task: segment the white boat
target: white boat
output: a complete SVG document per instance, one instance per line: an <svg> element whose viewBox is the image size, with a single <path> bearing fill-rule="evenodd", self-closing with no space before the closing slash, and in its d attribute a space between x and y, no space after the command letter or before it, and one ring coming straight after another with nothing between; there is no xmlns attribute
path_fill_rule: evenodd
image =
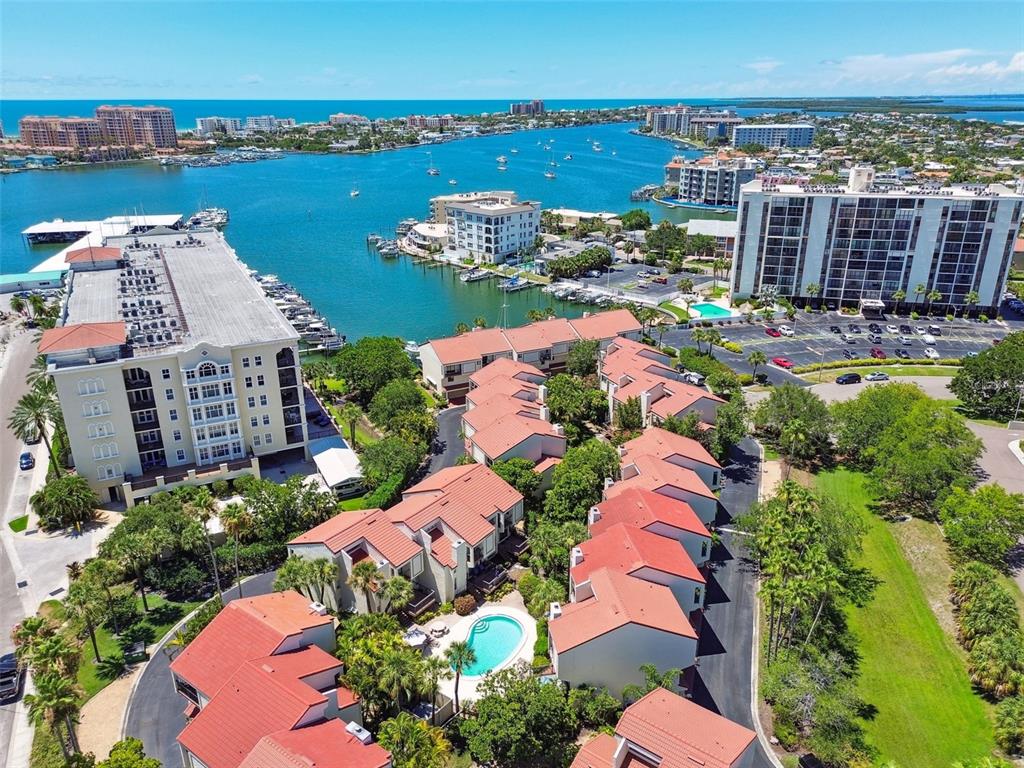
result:
<svg viewBox="0 0 1024 768"><path fill-rule="evenodd" d="M360 195L360 191L358 189L354 188L349 193L351 198L354 198L359 196Z"/></svg>
<svg viewBox="0 0 1024 768"><path fill-rule="evenodd" d="M440 175L440 170L433 166L432 159L432 153L428 151L428 165L427 174L432 176L436 176Z"/></svg>
<svg viewBox="0 0 1024 768"><path fill-rule="evenodd" d="M555 172L549 170L544 173L544 176L548 179L554 179L557 177L556 176Z"/></svg>
<svg viewBox="0 0 1024 768"><path fill-rule="evenodd" d="M211 227L220 229L227 225L229 221L229 214L227 209L211 207L198 211L190 218L189 223L191 227Z"/></svg>
<svg viewBox="0 0 1024 768"><path fill-rule="evenodd" d="M499 165L497 168L498 171L505 171L507 170L507 166L505 165Z"/></svg>
<svg viewBox="0 0 1024 768"><path fill-rule="evenodd" d="M519 150L516 148L514 147L510 149L510 153L513 154L518 154Z"/></svg>
<svg viewBox="0 0 1024 768"><path fill-rule="evenodd" d="M500 164L505 164L508 162L508 158L504 155L501 155L496 158L496 161Z"/></svg>
<svg viewBox="0 0 1024 768"><path fill-rule="evenodd" d="M496 274L488 270L477 268L471 268L461 273L459 277L460 281L468 283L491 278Z"/></svg>
<svg viewBox="0 0 1024 768"><path fill-rule="evenodd" d="M573 159L573 155L571 154L566 154L563 158L563 160L568 161L574 160Z"/></svg>
<svg viewBox="0 0 1024 768"><path fill-rule="evenodd" d="M451 179L448 181L449 185L457 185L457 183L458 183L456 179Z"/></svg>
<svg viewBox="0 0 1024 768"><path fill-rule="evenodd" d="M551 150L551 146L547 144L546 143L543 147L543 148L545 151L549 151Z"/></svg>

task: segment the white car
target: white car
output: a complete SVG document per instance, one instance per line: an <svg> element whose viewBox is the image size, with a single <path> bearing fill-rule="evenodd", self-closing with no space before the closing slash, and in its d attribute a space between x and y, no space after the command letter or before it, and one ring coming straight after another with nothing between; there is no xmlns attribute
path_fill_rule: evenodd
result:
<svg viewBox="0 0 1024 768"><path fill-rule="evenodd" d="M885 326L886 332L894 335L898 333L898 326L889 324Z"/></svg>
<svg viewBox="0 0 1024 768"><path fill-rule="evenodd" d="M897 338L898 343L904 346L909 346L913 343L911 338L902 335Z"/></svg>
<svg viewBox="0 0 1024 768"><path fill-rule="evenodd" d="M914 328L914 332L918 335L923 335L927 333L926 329L922 326L917 326Z"/></svg>
<svg viewBox="0 0 1024 768"><path fill-rule="evenodd" d="M927 347L924 351L925 356L929 359L933 359L934 360L939 359L939 355L937 351L932 347Z"/></svg>
<svg viewBox="0 0 1024 768"><path fill-rule="evenodd" d="M879 371L875 371L866 375L865 378L866 381L873 382L888 381L890 378L888 374L884 372Z"/></svg>
<svg viewBox="0 0 1024 768"><path fill-rule="evenodd" d="M790 337L794 336L794 330L790 327L786 325L780 325L778 328L779 331L783 336Z"/></svg>
<svg viewBox="0 0 1024 768"><path fill-rule="evenodd" d="M924 344L929 345L933 345L937 342L934 336L926 333L922 336L922 340Z"/></svg>

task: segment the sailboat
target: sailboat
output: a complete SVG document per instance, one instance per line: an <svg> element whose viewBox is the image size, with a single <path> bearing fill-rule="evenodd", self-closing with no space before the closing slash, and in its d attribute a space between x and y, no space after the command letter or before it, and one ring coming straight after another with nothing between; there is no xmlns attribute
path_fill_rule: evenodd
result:
<svg viewBox="0 0 1024 768"><path fill-rule="evenodd" d="M432 159L432 153L428 151L428 165L427 174L432 176L436 176L440 175L440 170L433 166Z"/></svg>
<svg viewBox="0 0 1024 768"><path fill-rule="evenodd" d="M518 154L519 150L517 148L513 147L510 149L510 153L513 154Z"/></svg>
<svg viewBox="0 0 1024 768"><path fill-rule="evenodd" d="M359 196L360 194L359 188L355 186L350 190L350 194L349 192L351 198L355 198Z"/></svg>
<svg viewBox="0 0 1024 768"><path fill-rule="evenodd" d="M549 169L545 171L544 176L548 179L556 179L556 173L550 169L557 165L553 159L553 155L549 155L549 161L548 163Z"/></svg>

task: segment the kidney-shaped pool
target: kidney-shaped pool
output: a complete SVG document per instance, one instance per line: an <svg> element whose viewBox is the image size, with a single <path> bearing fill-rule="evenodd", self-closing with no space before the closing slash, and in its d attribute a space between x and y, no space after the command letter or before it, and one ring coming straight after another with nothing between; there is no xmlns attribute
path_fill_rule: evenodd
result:
<svg viewBox="0 0 1024 768"><path fill-rule="evenodd" d="M524 631L522 624L514 618L504 615L497 614L481 617L471 627L466 641L475 652L476 660L472 665L464 668L462 674L468 676L480 676L500 666L510 658L522 642Z"/></svg>

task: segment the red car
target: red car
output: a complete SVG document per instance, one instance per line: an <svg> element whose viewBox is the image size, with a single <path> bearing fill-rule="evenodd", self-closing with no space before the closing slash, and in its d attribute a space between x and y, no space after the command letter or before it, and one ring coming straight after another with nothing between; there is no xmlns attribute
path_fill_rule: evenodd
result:
<svg viewBox="0 0 1024 768"><path fill-rule="evenodd" d="M766 326L765 331L766 335L775 338L781 337L781 332L775 328L767 327Z"/></svg>
<svg viewBox="0 0 1024 768"><path fill-rule="evenodd" d="M794 367L794 363L787 358L783 357L776 357L771 360L772 364L781 368L786 369L790 369Z"/></svg>
<svg viewBox="0 0 1024 768"><path fill-rule="evenodd" d="M881 348L875 347L870 350L870 357L881 360L888 359L886 354Z"/></svg>

